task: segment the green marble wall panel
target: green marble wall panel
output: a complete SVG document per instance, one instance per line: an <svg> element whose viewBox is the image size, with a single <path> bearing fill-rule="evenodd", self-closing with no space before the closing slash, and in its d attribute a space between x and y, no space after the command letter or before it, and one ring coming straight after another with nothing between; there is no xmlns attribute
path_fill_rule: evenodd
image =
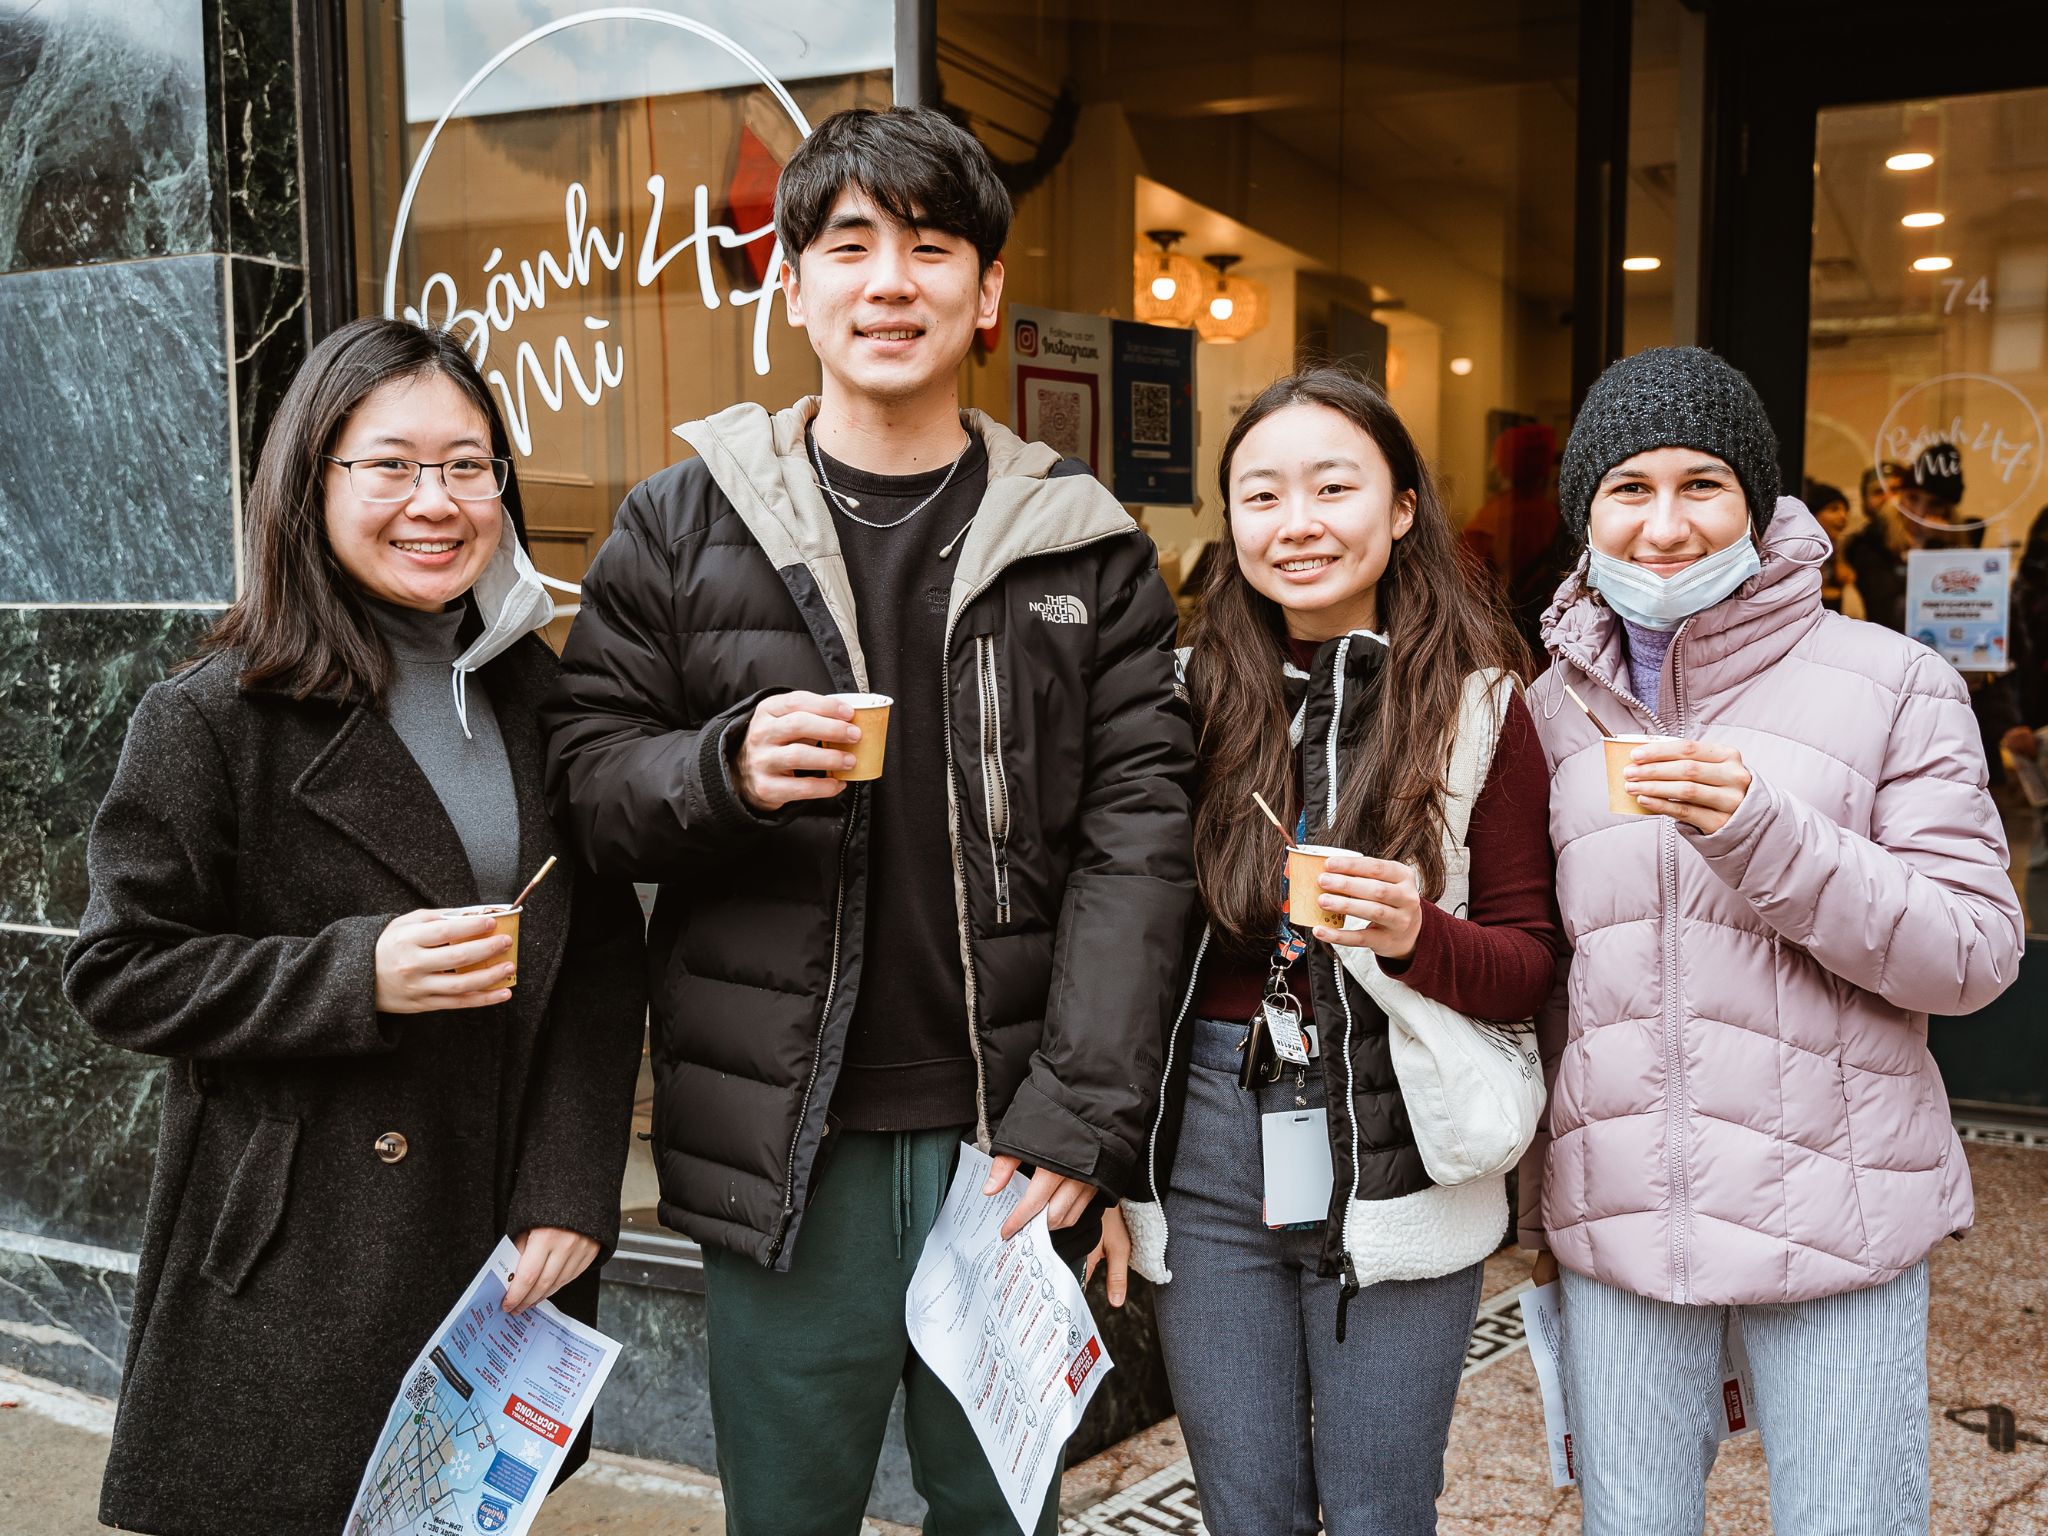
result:
<svg viewBox="0 0 2048 1536"><path fill-rule="evenodd" d="M0 1229L136 1252L139 1248L160 1111L161 1061L101 1044L71 1010L61 991L61 964L69 939L0 929Z"/></svg>
<svg viewBox="0 0 2048 1536"><path fill-rule="evenodd" d="M190 610L0 610L0 922L76 928L86 901L85 843L91 819L117 764L130 715L146 689L187 657L217 614Z"/></svg>
<svg viewBox="0 0 2048 1536"><path fill-rule="evenodd" d="M219 256L191 256L0 275L0 501L0 602L225 602L234 598L235 564L225 285Z"/></svg>

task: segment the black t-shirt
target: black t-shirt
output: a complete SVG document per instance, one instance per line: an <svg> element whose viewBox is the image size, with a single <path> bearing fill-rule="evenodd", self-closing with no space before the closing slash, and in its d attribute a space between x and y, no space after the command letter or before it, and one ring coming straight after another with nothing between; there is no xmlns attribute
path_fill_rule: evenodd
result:
<svg viewBox="0 0 2048 1536"><path fill-rule="evenodd" d="M827 493L852 589L870 690L893 697L883 776L865 785L870 818L864 955L844 1064L830 1108L848 1129L882 1131L929 1129L975 1122L975 1086L948 832L943 701L944 629L957 540L980 506L989 475L986 449L972 433L959 464L911 476L877 476L849 467L817 451L833 489L859 500L851 511Z"/></svg>

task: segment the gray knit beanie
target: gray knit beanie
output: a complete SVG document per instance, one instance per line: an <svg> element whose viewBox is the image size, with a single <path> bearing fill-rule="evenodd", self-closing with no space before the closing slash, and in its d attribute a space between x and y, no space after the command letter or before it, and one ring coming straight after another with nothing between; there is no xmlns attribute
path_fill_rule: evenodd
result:
<svg viewBox="0 0 2048 1536"><path fill-rule="evenodd" d="M1763 405L1746 377L1712 352L1694 346L1649 349L1611 364L1596 381L1579 410L1559 467L1560 514L1581 541L1586 539L1590 504L1606 472L1640 452L1663 447L1688 447L1711 453L1732 467L1747 501L1753 528L1761 534L1772 518L1780 486L1776 437Z"/></svg>

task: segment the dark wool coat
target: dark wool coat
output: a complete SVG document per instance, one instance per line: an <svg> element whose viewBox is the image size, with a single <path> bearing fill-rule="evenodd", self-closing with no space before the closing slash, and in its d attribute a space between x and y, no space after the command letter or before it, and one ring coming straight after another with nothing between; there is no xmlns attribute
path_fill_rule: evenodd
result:
<svg viewBox="0 0 2048 1536"><path fill-rule="evenodd" d="M551 788L581 847L599 870L662 883L650 933L655 1137L664 1223L773 1267L788 1269L827 1138L827 1113L864 967L869 819L861 791L760 816L733 786L729 760L758 702L775 691L866 689L855 594L803 445L813 399L774 416L748 405L679 429L701 454L635 487L586 578L582 609L549 704ZM953 558L942 695L950 772L929 810L948 825L981 1145L1120 1193L1140 1159L1194 891L1186 783L1193 769L1192 731L1173 684L1174 611L1148 538L1097 481L1059 469L1059 455L969 411L991 461L987 491Z"/></svg>
<svg viewBox="0 0 2048 1536"><path fill-rule="evenodd" d="M474 904L479 896L455 830L409 751L377 710L241 689L232 652L152 688L139 707L89 843L90 904L66 967L66 994L98 1035L118 1045L171 1058L122 1392L100 1512L105 1524L170 1536L248 1536L339 1531L405 1369L503 1234L556 1225L613 1245L644 1017L642 920L630 888L558 867L526 903L513 1001L478 1010L388 1016L374 1010L374 944L392 918L416 908ZM564 851L546 811L536 707L556 668L539 639L526 638L477 675L498 715L515 789L523 870ZM595 1317L596 1265L554 1300L587 1322ZM385 1132L406 1138L401 1160L378 1155Z"/></svg>

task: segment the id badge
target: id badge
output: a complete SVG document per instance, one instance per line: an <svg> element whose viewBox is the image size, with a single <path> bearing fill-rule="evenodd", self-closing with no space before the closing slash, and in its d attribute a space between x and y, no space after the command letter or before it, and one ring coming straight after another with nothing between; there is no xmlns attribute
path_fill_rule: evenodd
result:
<svg viewBox="0 0 2048 1536"><path fill-rule="evenodd" d="M1311 1054L1299 1015L1291 997L1281 1003L1269 998L1261 1004L1268 1035L1275 1053L1282 1061L1299 1066L1308 1066Z"/></svg>
<svg viewBox="0 0 2048 1536"><path fill-rule="evenodd" d="M1261 1135L1264 1170L1264 1222L1273 1229L1327 1220L1334 1178L1326 1108L1288 1109L1261 1115Z"/></svg>

